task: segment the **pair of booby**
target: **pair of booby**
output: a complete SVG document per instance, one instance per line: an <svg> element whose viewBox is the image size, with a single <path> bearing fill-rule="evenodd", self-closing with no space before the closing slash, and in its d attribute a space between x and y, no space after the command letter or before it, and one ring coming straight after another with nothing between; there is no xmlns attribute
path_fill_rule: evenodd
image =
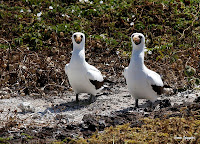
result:
<svg viewBox="0 0 200 144"><path fill-rule="evenodd" d="M136 107L138 107L138 99L147 99L153 102L157 99L157 96L161 94L163 90L163 83L160 75L153 71L147 68L144 64L144 57L145 39L144 35L140 33L133 33L131 36L132 45L133 47L131 60L129 66L125 68L124 72L124 76L126 80L128 89L131 95L135 98L136 102ZM96 68L85 61L85 34L77 32L72 35L73 51L71 59L69 64L66 64L65 68L65 72L67 75L70 83L76 95L76 101L78 101L78 95L81 93L88 93L94 96L102 89L104 81L103 77L100 71Z"/></svg>

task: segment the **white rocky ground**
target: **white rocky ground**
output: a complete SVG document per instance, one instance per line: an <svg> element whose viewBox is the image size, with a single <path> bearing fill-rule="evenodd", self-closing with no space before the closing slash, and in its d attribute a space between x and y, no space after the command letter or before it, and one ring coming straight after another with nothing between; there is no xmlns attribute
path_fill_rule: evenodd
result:
<svg viewBox="0 0 200 144"><path fill-rule="evenodd" d="M46 97L33 99L33 97L28 96L24 96L12 97L8 99L0 99L0 128L5 125L9 121L17 121L19 127L25 127L29 125L37 125L55 126L60 120L63 124L76 123L80 123L84 115L88 114L111 115L113 112L120 111L134 111L134 105L135 101L129 94L127 89L123 87L119 87L109 91L103 92L97 96L96 102L90 103L88 102L89 95L85 94L80 94L80 102L78 103L75 102L75 96L73 92L67 92L61 95L57 96L52 96L50 95ZM157 100L170 99L172 105L177 104L188 102L193 102L196 97L200 96L200 92L196 90L192 91L187 91L179 93L175 95L169 96L164 95L158 98ZM139 100L139 104L142 108L136 110L144 113L144 107L147 107L147 103L146 100ZM159 109L159 105L155 109L155 111Z"/></svg>

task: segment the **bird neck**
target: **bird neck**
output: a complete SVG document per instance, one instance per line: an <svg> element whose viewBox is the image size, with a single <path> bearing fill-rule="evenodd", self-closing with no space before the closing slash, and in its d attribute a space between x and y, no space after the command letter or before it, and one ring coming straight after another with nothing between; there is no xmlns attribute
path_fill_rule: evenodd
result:
<svg viewBox="0 0 200 144"><path fill-rule="evenodd" d="M132 50L132 54L131 59L129 66L132 67L139 69L144 69L145 65L144 67L144 53L143 49L139 50Z"/></svg>
<svg viewBox="0 0 200 144"><path fill-rule="evenodd" d="M85 48L83 47L82 49L74 47L71 60L71 63L77 63L78 64L79 63L80 64L85 62Z"/></svg>

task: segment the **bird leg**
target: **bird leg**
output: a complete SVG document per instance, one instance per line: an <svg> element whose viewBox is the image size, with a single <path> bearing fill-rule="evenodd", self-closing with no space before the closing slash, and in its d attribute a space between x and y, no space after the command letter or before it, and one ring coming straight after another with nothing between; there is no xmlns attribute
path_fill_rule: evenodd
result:
<svg viewBox="0 0 200 144"><path fill-rule="evenodd" d="M153 102L150 101L150 108L153 109Z"/></svg>
<svg viewBox="0 0 200 144"><path fill-rule="evenodd" d="M138 103L138 99L135 99L135 107L138 108L139 108Z"/></svg>
<svg viewBox="0 0 200 144"><path fill-rule="evenodd" d="M149 112L152 112L154 109L154 104L153 106L154 102L149 101L149 105L150 103L149 108L147 108L148 113Z"/></svg>
<svg viewBox="0 0 200 144"><path fill-rule="evenodd" d="M76 96L76 102L79 102L78 95L77 93Z"/></svg>
<svg viewBox="0 0 200 144"><path fill-rule="evenodd" d="M151 102L150 100L150 107L153 111L154 110L156 106L156 102Z"/></svg>

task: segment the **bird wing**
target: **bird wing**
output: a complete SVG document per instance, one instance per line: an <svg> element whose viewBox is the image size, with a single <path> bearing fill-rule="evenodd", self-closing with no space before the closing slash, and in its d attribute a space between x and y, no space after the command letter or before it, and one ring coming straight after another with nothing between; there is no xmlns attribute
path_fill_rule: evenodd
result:
<svg viewBox="0 0 200 144"><path fill-rule="evenodd" d="M88 64L88 68L89 68L86 74L87 79L88 78L92 85L95 85L93 86L97 89L100 89L103 85L104 83L103 76L102 76L100 71L96 68L93 66Z"/></svg>
<svg viewBox="0 0 200 144"><path fill-rule="evenodd" d="M128 68L127 66L124 70L123 74L126 79L127 77L127 72Z"/></svg>
<svg viewBox="0 0 200 144"><path fill-rule="evenodd" d="M160 76L160 75L155 72L148 69L147 77L147 81L154 91L159 95L160 95L164 92L163 89L163 85L164 87L163 82Z"/></svg>
<svg viewBox="0 0 200 144"><path fill-rule="evenodd" d="M86 75L89 80L95 80L101 82L103 81L103 77L101 73L98 69L93 66L88 64L88 68L89 68Z"/></svg>
<svg viewBox="0 0 200 144"><path fill-rule="evenodd" d="M149 70L148 71L147 76L147 80L150 85L154 85L163 87L163 83L161 78L160 75L153 71Z"/></svg>
<svg viewBox="0 0 200 144"><path fill-rule="evenodd" d="M67 75L69 63L65 65L65 74Z"/></svg>

